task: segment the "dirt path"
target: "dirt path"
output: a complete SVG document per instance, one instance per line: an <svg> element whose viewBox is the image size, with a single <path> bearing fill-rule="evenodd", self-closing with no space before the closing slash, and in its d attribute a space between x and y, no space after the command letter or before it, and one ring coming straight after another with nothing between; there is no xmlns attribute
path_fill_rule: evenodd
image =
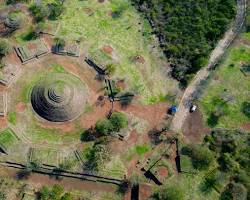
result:
<svg viewBox="0 0 250 200"><path fill-rule="evenodd" d="M224 38L220 40L216 47L211 54L210 59L208 65L200 70L196 75L191 83L186 89L183 95L179 105L178 111L175 115L172 121L171 128L172 130L177 132L181 131L183 125L185 120L189 114L189 107L192 101L196 91L203 81L207 79L211 71L211 67L212 69L218 62L224 54L226 50L231 44L240 31L244 23L245 17L247 0L237 0L237 13L234 25L225 33Z"/></svg>

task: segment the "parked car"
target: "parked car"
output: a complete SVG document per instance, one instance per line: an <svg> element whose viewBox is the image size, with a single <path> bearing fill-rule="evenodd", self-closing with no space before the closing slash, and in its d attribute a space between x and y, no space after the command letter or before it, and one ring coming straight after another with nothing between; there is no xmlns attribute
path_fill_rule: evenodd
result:
<svg viewBox="0 0 250 200"><path fill-rule="evenodd" d="M189 109L190 113L197 111L195 110L197 110L197 106L194 104L193 103L190 107L190 111Z"/></svg>

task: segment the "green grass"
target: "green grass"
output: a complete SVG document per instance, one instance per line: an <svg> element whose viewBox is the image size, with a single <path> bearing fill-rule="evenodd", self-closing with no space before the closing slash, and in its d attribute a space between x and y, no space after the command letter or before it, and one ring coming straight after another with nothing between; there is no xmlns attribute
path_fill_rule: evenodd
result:
<svg viewBox="0 0 250 200"><path fill-rule="evenodd" d="M23 80L23 82L21 83L23 86L21 90L21 101L23 101L25 103L29 103L30 101L30 97L32 89L39 79L44 76L45 72L41 72L39 73L38 73L32 76L31 79L27 78L28 79Z"/></svg>
<svg viewBox="0 0 250 200"><path fill-rule="evenodd" d="M161 55L159 52L157 56L153 54L149 46L153 44L153 40L150 36L151 31L152 31L148 22L142 18L128 0L107 1L106 3L101 4L96 1L89 0L85 1L72 0L67 2L66 10L59 20L60 22L60 28L56 37L62 37L69 40L76 39L80 39L83 44L84 50L87 50L90 56L95 58L96 61L103 65L111 63L114 63L116 67L116 72L114 76L126 80L130 90L140 94L143 103L150 104L162 101L162 95L173 92L177 85L173 80L168 81L168 77L164 75L161 60ZM107 54L102 51L103 45L110 45L113 47L115 55L113 56ZM146 64L142 65L134 62L133 58L138 55L142 55L146 61ZM112 11L120 14L114 18L108 14ZM90 17L86 10L87 9L91 9L93 13Z"/></svg>
<svg viewBox="0 0 250 200"><path fill-rule="evenodd" d="M58 159L58 152L55 150L43 148L40 149L36 148L37 149L33 149L32 154L32 156L31 160L35 162L36 161L38 161L43 164L53 165L57 166L59 162Z"/></svg>
<svg viewBox="0 0 250 200"><path fill-rule="evenodd" d="M6 129L0 133L0 145L4 146L3 147L8 149L8 147L9 147L14 144L14 143L18 141L18 139L15 133L9 128Z"/></svg>
<svg viewBox="0 0 250 200"><path fill-rule="evenodd" d="M17 118L16 113L17 112L9 112L8 115L8 120L11 124L15 125L16 123Z"/></svg>
<svg viewBox="0 0 250 200"><path fill-rule="evenodd" d="M189 173L194 171L193 164L192 166L192 161L190 157L185 155L181 155L181 170L185 172L188 172Z"/></svg>
<svg viewBox="0 0 250 200"><path fill-rule="evenodd" d="M150 150L150 147L147 145L137 145L135 148L136 153L141 156L143 155Z"/></svg>
<svg viewBox="0 0 250 200"><path fill-rule="evenodd" d="M139 155L140 157L144 157L142 156L149 151L150 151L150 146L147 144L143 144L141 145L137 145L128 149L122 157L124 157L125 161L128 162L126 161L130 161L132 160L134 156Z"/></svg>
<svg viewBox="0 0 250 200"><path fill-rule="evenodd" d="M243 102L249 102L250 98L249 90L250 86L250 81L249 77L245 76L240 70L242 64L250 62L250 50L249 46L243 45L237 45L229 50L228 54L225 60L218 68L214 75L214 78L207 88L203 96L200 100L200 105L202 109L203 114L207 124L211 127L233 128L237 128L241 125L245 123L249 122L249 118L243 114L242 110L242 106ZM219 112L219 117L214 116L216 115L218 116Z"/></svg>
<svg viewBox="0 0 250 200"><path fill-rule="evenodd" d="M59 64L54 64L50 67L52 67L53 72L58 73L65 73L66 72L63 66Z"/></svg>

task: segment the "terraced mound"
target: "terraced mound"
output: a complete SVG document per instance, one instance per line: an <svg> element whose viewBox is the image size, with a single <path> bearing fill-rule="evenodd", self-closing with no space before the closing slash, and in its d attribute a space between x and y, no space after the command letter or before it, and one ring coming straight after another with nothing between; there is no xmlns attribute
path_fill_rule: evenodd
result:
<svg viewBox="0 0 250 200"><path fill-rule="evenodd" d="M81 114L84 109L84 106L87 100L88 93L87 89L84 85L78 78L70 74L58 73L47 75L47 76L43 78L33 87L31 95L31 103L33 108L38 115L43 118L49 121L54 122L63 122L72 120L76 118Z"/></svg>

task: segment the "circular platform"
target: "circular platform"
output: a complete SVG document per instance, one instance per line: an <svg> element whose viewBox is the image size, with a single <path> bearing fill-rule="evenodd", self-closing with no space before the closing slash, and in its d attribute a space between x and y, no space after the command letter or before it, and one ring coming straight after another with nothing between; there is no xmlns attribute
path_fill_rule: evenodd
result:
<svg viewBox="0 0 250 200"><path fill-rule="evenodd" d="M63 122L70 121L76 118L81 114L84 109L85 104L87 101L88 94L86 86L82 83L80 79L70 74L58 73L54 73L49 75L48 75L43 78L33 87L31 95L31 103L34 110L39 116L49 121L54 122Z"/></svg>

